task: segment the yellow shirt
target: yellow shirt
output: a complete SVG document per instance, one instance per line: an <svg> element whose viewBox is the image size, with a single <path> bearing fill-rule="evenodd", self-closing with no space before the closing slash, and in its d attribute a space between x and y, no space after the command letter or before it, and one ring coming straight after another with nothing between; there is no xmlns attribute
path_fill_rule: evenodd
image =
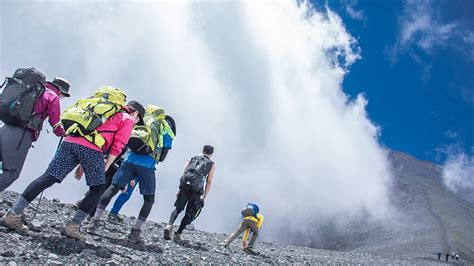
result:
<svg viewBox="0 0 474 266"><path fill-rule="evenodd" d="M259 230L262 225L264 220L264 216L259 213L257 214L257 218L253 216L247 216L242 219L245 219L255 221L257 224L257 228L258 226ZM247 241L248 240L249 232L250 234L250 229L246 229L243 236L243 241Z"/></svg>

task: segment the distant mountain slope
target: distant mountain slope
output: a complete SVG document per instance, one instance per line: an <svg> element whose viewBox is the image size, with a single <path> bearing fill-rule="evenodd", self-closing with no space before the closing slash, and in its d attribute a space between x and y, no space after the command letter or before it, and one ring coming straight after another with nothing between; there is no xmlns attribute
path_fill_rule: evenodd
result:
<svg viewBox="0 0 474 266"><path fill-rule="evenodd" d="M403 260L386 258L365 253L328 251L268 242L257 242L257 248L262 253L256 256L248 255L241 250L239 241L235 241L229 249L218 247L218 243L222 241L226 236L222 234L211 233L195 230L185 232L184 237L188 240L178 243L163 240L162 235L164 224L147 221L143 228L143 235L145 239L145 246L139 246L128 243L125 239L134 222L134 218L126 218L125 224L119 225L104 221L102 228L97 231L98 236L88 234L86 242L73 240L60 235L60 230L69 217L74 213L70 204L64 204L56 200L43 200L39 206L37 216L33 224L39 230L30 231L28 235L20 235L0 226L0 265L12 262L18 263L61 264L82 264L91 263L115 265L128 263L151 264L187 264L191 263L202 264L277 264L303 263L316 264L320 263L343 264L370 264L374 265L423 263L423 261L412 259ZM0 213L5 212L13 203L20 194L6 191L0 194ZM31 217L36 206L36 199L27 211L27 216Z"/></svg>
<svg viewBox="0 0 474 266"><path fill-rule="evenodd" d="M366 237L363 242L348 246L345 250L364 252L399 258L405 257L422 258L433 258L437 252L457 252L466 260L474 263L474 205L466 201L447 189L442 183L442 168L430 162L422 161L401 152L392 151L389 156L393 168L394 178L391 188L391 198L397 210L393 220L389 224L367 229L364 233Z"/></svg>

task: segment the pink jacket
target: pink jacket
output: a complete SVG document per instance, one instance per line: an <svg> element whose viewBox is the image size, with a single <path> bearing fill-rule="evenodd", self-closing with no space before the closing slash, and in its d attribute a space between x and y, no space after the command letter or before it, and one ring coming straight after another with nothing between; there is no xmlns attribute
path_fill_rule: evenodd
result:
<svg viewBox="0 0 474 266"><path fill-rule="evenodd" d="M35 116L41 118L39 119L44 120L49 116L49 124L53 127L55 135L60 136L64 135L64 130L62 126L58 124L60 120L60 103L59 92L51 84L47 83L45 92L41 96L36 102L34 108ZM39 137L40 131L28 128L31 130L33 137L33 141L36 141Z"/></svg>
<svg viewBox="0 0 474 266"><path fill-rule="evenodd" d="M90 142L86 139L82 137L77 137L69 136L65 138L65 141L78 144L89 148L98 151L105 153L107 150L112 155L117 156L121 153L126 144L127 144L134 126L134 120L128 113L124 112L119 112L111 117L103 124L96 131L113 131L111 132L105 132L101 133L105 140L105 144L102 150L94 144ZM127 107L123 108L127 111Z"/></svg>

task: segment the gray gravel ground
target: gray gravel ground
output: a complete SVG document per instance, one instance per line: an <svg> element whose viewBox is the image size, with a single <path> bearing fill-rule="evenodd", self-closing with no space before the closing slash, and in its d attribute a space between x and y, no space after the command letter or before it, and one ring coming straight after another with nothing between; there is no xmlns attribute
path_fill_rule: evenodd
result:
<svg viewBox="0 0 474 266"><path fill-rule="evenodd" d="M135 221L135 217L126 217L124 224L114 224L104 220L102 227L98 230L96 235L87 234L87 241L78 241L61 236L60 231L67 220L74 212L72 205L62 203L57 200L47 200L43 199L39 207L36 219L28 224L32 228L27 235L21 235L0 225L0 265L6 264L10 265L30 263L63 264L103 263L110 264L138 263L157 264L186 264L190 263L203 264L308 264L371 264L375 265L398 264L435 264L437 260L409 259L393 259L376 256L366 253L329 251L269 242L257 242L257 249L261 255L249 255L240 249L240 241L235 241L228 249L217 246L227 235L211 233L197 230L187 230L183 235L184 241L179 243L164 240L162 234L164 227L164 223L149 222L145 223L142 234L145 239L145 246L130 244L126 238ZM0 212L3 215L20 194L14 192L5 191L0 194ZM30 206L25 215L26 221L30 220L35 210L36 200Z"/></svg>

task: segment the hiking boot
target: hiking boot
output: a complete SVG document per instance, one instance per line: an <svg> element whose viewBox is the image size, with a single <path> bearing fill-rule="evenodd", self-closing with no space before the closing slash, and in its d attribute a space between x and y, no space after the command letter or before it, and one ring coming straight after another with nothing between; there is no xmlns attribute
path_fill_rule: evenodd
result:
<svg viewBox="0 0 474 266"><path fill-rule="evenodd" d="M220 246L226 248L227 248L229 247L229 243L228 243L224 241L224 242L219 243Z"/></svg>
<svg viewBox="0 0 474 266"><path fill-rule="evenodd" d="M244 251L252 255L257 255L260 253L258 252L256 250L255 251L253 247L246 247L248 248L244 249Z"/></svg>
<svg viewBox="0 0 474 266"><path fill-rule="evenodd" d="M3 225L10 229L16 230L18 232L23 233L27 233L28 229L28 227L23 224L22 221L22 215L18 215L10 211L3 216L2 221Z"/></svg>
<svg viewBox="0 0 474 266"><path fill-rule="evenodd" d="M76 210L78 210L80 205L82 202L82 200L80 200L78 201L71 206Z"/></svg>
<svg viewBox="0 0 474 266"><path fill-rule="evenodd" d="M95 233L95 231L99 228L100 224L98 223L101 221L94 219L96 218L92 218L90 222L87 226L87 232L91 233Z"/></svg>
<svg viewBox="0 0 474 266"><path fill-rule="evenodd" d="M64 235L68 237L83 241L85 240L85 236L80 232L80 224L77 224L70 222L68 223L67 223L63 230L60 232Z"/></svg>
<svg viewBox="0 0 474 266"><path fill-rule="evenodd" d="M141 229L137 229L133 228L132 229L128 237L128 240L133 243L136 244L140 245L144 245L144 241L141 237L140 235L141 233Z"/></svg>
<svg viewBox="0 0 474 266"><path fill-rule="evenodd" d="M124 221L124 220L120 215L112 213L109 213L108 216L108 221L114 223L123 223Z"/></svg>
<svg viewBox="0 0 474 266"><path fill-rule="evenodd" d="M180 233L175 233L174 236L174 241L183 241L182 234Z"/></svg>
<svg viewBox="0 0 474 266"><path fill-rule="evenodd" d="M164 230L164 239L167 240L171 240L172 229L172 225L167 225Z"/></svg>

